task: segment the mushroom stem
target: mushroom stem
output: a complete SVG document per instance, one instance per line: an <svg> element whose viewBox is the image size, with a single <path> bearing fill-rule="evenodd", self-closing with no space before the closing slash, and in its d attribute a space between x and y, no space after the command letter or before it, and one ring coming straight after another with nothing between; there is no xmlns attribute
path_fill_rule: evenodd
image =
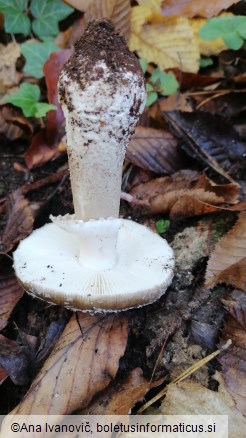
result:
<svg viewBox="0 0 246 438"><path fill-rule="evenodd" d="M80 236L80 244L79 263L83 266L95 270L104 270L111 269L116 265L117 257L116 248L117 244L118 232L122 224L121 220L114 219L110 220L99 220L86 222L81 229Z"/></svg>
<svg viewBox="0 0 246 438"><path fill-rule="evenodd" d="M145 88L143 75L138 61L134 54L129 51L123 38L116 33L113 25L108 19L98 19L89 24L83 36L75 45L74 55L66 62L59 79L59 94L66 121L67 143L73 198L76 218L85 221L102 218L117 217L119 213L122 167L126 149L139 117L145 107Z"/></svg>

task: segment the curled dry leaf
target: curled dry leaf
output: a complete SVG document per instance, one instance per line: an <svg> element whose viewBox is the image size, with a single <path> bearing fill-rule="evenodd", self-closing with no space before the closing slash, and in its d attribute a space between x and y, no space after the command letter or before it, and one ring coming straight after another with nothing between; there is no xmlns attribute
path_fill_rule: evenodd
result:
<svg viewBox="0 0 246 438"><path fill-rule="evenodd" d="M30 382L31 377L33 368L32 369L33 359L32 351L25 345L20 345L15 341L9 339L1 335L0 336L0 365L11 379L15 385L24 385Z"/></svg>
<svg viewBox="0 0 246 438"><path fill-rule="evenodd" d="M13 42L6 45L0 44L0 96L6 93L7 89L13 86L18 84L21 78L21 74L16 71L16 64L15 66L17 60L21 54L20 52L20 48L19 44Z"/></svg>
<svg viewBox="0 0 246 438"><path fill-rule="evenodd" d="M0 107L0 133L4 134L6 138L10 140L10 141L15 140L19 138L27 138L33 133L34 127L30 120L23 116L22 111L16 107L11 105L7 104Z"/></svg>
<svg viewBox="0 0 246 438"><path fill-rule="evenodd" d="M147 214L170 214L171 219L180 220L189 217L202 215L224 210L240 211L246 208L246 203L241 203L231 207L223 207L222 204L229 203L233 204L237 201L239 193L239 188L238 184L234 183L219 185L214 183L203 174L198 175L196 171L182 170L170 176L158 178L136 187L131 191L132 195L142 200L142 204L144 209Z"/></svg>
<svg viewBox="0 0 246 438"><path fill-rule="evenodd" d="M150 128L137 127L130 143L127 149L126 156L127 160L139 167L145 170L152 171L159 174L171 174L181 167L177 145L177 141L171 133L167 131Z"/></svg>
<svg viewBox="0 0 246 438"><path fill-rule="evenodd" d="M9 196L8 201L8 218L7 223L2 235L0 242L1 251L5 253L9 252L17 243L31 233L34 219L31 209L27 200L22 195L20 190L17 190Z"/></svg>
<svg viewBox="0 0 246 438"><path fill-rule="evenodd" d="M220 197L213 193L204 191L204 189L194 189L183 195L172 207L170 212L170 216L172 219L179 220L189 217L204 215L209 214L216 212L229 211L241 211L246 209L246 202L242 202L236 205L231 207L225 207L220 205L226 202L222 197Z"/></svg>
<svg viewBox="0 0 246 438"><path fill-rule="evenodd" d="M12 268L10 272L4 273L0 273L0 331L7 325L8 319L13 309L23 294L24 291L17 280Z"/></svg>
<svg viewBox="0 0 246 438"><path fill-rule="evenodd" d="M81 415L127 415L138 401L142 401L148 390L159 385L163 382L163 379L150 383L143 376L143 372L141 368L137 368L132 371L127 379L122 383L114 384L105 390L103 394L98 397L86 408L79 413Z"/></svg>
<svg viewBox="0 0 246 438"><path fill-rule="evenodd" d="M178 2L175 0L166 0L162 2L161 11L165 16L175 15L179 15L191 18L196 16L200 16L208 18L210 17L217 16L221 11L229 8L232 4L237 3L238 0L217 0L213 1L201 0L182 0Z"/></svg>
<svg viewBox="0 0 246 438"><path fill-rule="evenodd" d="M246 425L246 421L242 414L236 410L234 401L224 386L223 379L217 374L220 384L217 392L210 390L198 383L190 380L181 382L170 386L167 392L165 399L160 408L162 414L167 415L228 415L229 419L228 423L229 429L229 434L230 438L236 438L244 436Z"/></svg>
<svg viewBox="0 0 246 438"><path fill-rule="evenodd" d="M217 244L208 262L205 281L206 287L212 287L218 283L225 282L231 284L236 287L243 290L246 288L246 216L246 212L244 211L240 213L237 223L234 226Z"/></svg>
<svg viewBox="0 0 246 438"><path fill-rule="evenodd" d="M104 1L98 0L94 0L89 3L84 17L85 21L85 26L91 21L102 17L111 19L115 26L116 30L128 40L130 32L130 25L131 9L130 0L108 0Z"/></svg>
<svg viewBox="0 0 246 438"><path fill-rule="evenodd" d="M245 293L238 290L234 290L230 299L223 301L230 315L227 319L222 334L221 343L228 339L232 339L232 344L225 353L224 355L219 358L222 368L222 373L225 383L227 389L235 401L238 409L246 416L246 298Z"/></svg>
<svg viewBox="0 0 246 438"><path fill-rule="evenodd" d="M233 166L240 164L242 170L244 169L246 148L244 144L239 140L236 132L230 123L222 117L213 115L200 111L183 113L178 111L168 113L164 113L163 116L167 121L176 135L182 140L182 146L191 157L195 158L206 165L211 167L217 172L232 181L231 175L233 174Z"/></svg>
<svg viewBox="0 0 246 438"><path fill-rule="evenodd" d="M119 361L125 350L127 339L127 321L124 315L118 314L106 316L97 316L79 313L73 315L46 362L22 401L11 414L23 414L27 415L34 414L44 415L69 414L88 405L94 395L105 388L115 376L118 369Z"/></svg>

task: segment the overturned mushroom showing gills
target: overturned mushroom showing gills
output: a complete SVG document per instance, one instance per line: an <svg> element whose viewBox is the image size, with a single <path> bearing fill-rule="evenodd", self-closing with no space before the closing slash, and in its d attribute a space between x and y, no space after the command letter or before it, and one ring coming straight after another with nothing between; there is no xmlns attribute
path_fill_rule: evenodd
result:
<svg viewBox="0 0 246 438"><path fill-rule="evenodd" d="M113 25L108 19L100 19L89 24L83 36L75 45L75 51L62 70L59 81L59 94L66 121L67 145L75 214L55 217L51 217L53 222L35 231L26 239L22 241L14 254L14 267L18 278L27 291L50 302L60 304L73 309L88 311L117 311L148 304L158 299L165 291L172 281L174 264L173 253L166 241L145 227L129 220L119 219L119 211L122 167L126 149L139 117L145 106L145 91L144 80L139 63L134 54L129 51L123 38L116 33Z"/></svg>

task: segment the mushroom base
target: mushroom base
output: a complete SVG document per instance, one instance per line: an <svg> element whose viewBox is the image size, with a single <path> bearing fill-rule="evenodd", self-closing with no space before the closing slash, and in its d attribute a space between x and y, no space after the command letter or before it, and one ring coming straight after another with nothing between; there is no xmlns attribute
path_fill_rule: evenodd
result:
<svg viewBox="0 0 246 438"><path fill-rule="evenodd" d="M51 303L58 304L74 310L97 312L108 312L124 310L149 304L160 298L172 281L174 265L173 251L164 239L143 226L128 220L122 220L122 226L119 230L116 251L116 265L111 269L95 269L82 266L79 262L80 246L80 240L76 234L71 234L53 224L48 224L32 233L29 237L22 241L14 254L14 267L17 277L27 292Z"/></svg>

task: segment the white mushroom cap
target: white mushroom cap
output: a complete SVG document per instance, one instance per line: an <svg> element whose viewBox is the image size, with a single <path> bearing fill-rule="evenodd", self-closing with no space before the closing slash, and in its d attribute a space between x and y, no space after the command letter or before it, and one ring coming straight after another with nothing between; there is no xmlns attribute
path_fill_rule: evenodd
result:
<svg viewBox="0 0 246 438"><path fill-rule="evenodd" d="M161 296L172 281L174 262L172 250L165 240L145 227L128 220L121 220L121 227L118 234L116 253L116 263L114 268L102 269L98 265L95 257L93 267L84 266L80 257L80 241L77 234L72 234L53 224L49 224L33 232L29 237L22 241L14 254L14 266L17 276L25 289L43 299L52 303L61 304L69 308L90 311L116 311L146 305L156 300ZM104 220L87 222L86 226L91 223L101 222ZM33 254L35 250L35 258Z"/></svg>
<svg viewBox="0 0 246 438"><path fill-rule="evenodd" d="M75 213L76 217L85 221L102 217L118 217L119 210L123 160L130 139L140 115L144 109L146 96L144 78L138 60L135 55L128 50L124 38L117 34L112 23L106 19L99 19L89 24L83 36L75 45L75 54L66 62L59 79L59 91L60 101L66 120L67 146Z"/></svg>

